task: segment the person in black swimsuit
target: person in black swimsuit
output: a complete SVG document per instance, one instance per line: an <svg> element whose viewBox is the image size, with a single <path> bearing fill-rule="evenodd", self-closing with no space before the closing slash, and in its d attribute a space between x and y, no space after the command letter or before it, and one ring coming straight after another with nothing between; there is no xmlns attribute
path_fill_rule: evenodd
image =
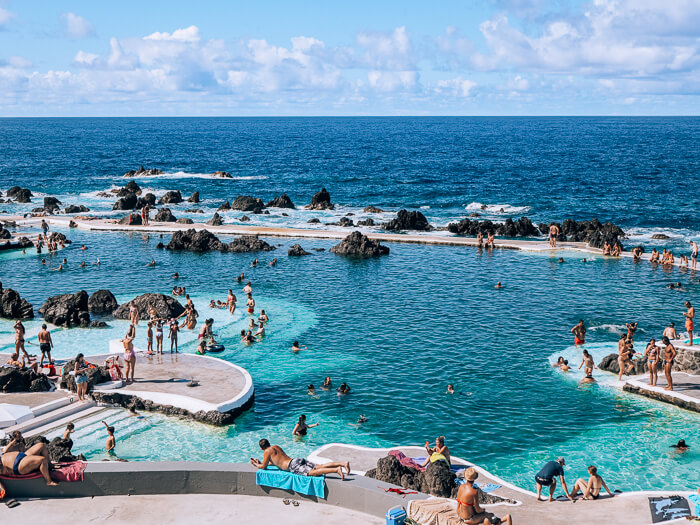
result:
<svg viewBox="0 0 700 525"><path fill-rule="evenodd" d="M17 476L24 475L39 471L44 478L47 486L55 486L59 484L50 478L50 458L48 450L44 443L37 443L28 449L26 449L24 438L18 430L12 433L12 439L0 456L0 474L5 475L13 475Z"/></svg>
<svg viewBox="0 0 700 525"><path fill-rule="evenodd" d="M307 433L307 429L315 427L320 425L320 423L308 424L306 422L306 415L300 415L297 423L294 428L293 433L294 436L305 436Z"/></svg>

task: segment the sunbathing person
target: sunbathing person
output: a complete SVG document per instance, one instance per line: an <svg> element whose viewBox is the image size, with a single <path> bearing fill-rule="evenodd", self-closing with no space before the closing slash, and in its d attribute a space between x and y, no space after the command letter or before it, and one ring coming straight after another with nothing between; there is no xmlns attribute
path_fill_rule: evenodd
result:
<svg viewBox="0 0 700 525"><path fill-rule="evenodd" d="M612 498L614 495L609 489L601 476L597 474L597 468L592 465L587 468L590 475L588 482L582 478L580 478L576 481L570 496L574 499L579 490L582 494L582 499L597 500L603 487Z"/></svg>
<svg viewBox="0 0 700 525"><path fill-rule="evenodd" d="M55 486L59 484L50 478L50 458L47 447L44 443L37 443L28 449L26 449L24 439L19 431L15 431L12 435L12 440L5 448L0 458L0 472L3 475L26 475L38 471L43 477L47 486Z"/></svg>
<svg viewBox="0 0 700 525"><path fill-rule="evenodd" d="M427 462L433 462L439 459L444 459L451 466L451 458L449 448L445 444L445 436L440 436L436 438L434 449L430 447L428 442L426 440L425 448L427 453L429 457L424 466L427 466ZM432 459L434 454L442 455L442 458L438 458Z"/></svg>
<svg viewBox="0 0 700 525"><path fill-rule="evenodd" d="M255 458L250 458L250 463L258 469L266 469L269 464L276 465L279 469L303 476L319 476L327 474L337 473L343 480L346 475L350 474L350 466L349 462L342 463L338 462L333 462L317 465L304 458L298 458L292 459L277 445L271 446L267 439L261 439L258 444L264 452L263 460L261 461ZM343 468L347 471L343 474Z"/></svg>
<svg viewBox="0 0 700 525"><path fill-rule="evenodd" d="M457 495L457 513L461 523L469 525L499 525L501 524L512 525L512 519L510 515L506 515L501 519L483 509L479 504L479 494L478 489L474 487L474 481L478 478L478 474L474 468L470 467L465 472L464 476L465 482L459 488Z"/></svg>

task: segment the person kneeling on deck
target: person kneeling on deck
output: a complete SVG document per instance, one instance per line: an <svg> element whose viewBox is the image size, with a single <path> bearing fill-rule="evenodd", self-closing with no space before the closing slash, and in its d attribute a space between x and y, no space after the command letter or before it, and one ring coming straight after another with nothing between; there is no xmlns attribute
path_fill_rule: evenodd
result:
<svg viewBox="0 0 700 525"><path fill-rule="evenodd" d="M19 431L12 432L12 439L0 456L0 474L5 475L28 475L38 470L49 486L55 486L59 484L52 480L49 473L50 467L50 458L48 450L44 443L37 443L28 449L26 449L24 438Z"/></svg>
<svg viewBox="0 0 700 525"><path fill-rule="evenodd" d="M553 495L556 488L556 476L560 478L565 494L572 502L574 501L568 490L565 480L563 466L565 465L565 461L563 457L559 457L556 461L551 461L545 464L535 477L537 490L537 500L541 502L541 491L544 486L549 486L550 490L549 502L553 501Z"/></svg>
<svg viewBox="0 0 700 525"><path fill-rule="evenodd" d="M512 517L508 515L501 519L494 515L485 511L479 504L479 494L477 488L474 487L474 482L477 478L478 474L474 468L471 467L466 470L464 475L465 481L460 487L457 494L457 513L461 523L472 525L477 525L481 524L488 525L497 525L501 524L512 525Z"/></svg>
<svg viewBox="0 0 700 525"><path fill-rule="evenodd" d="M304 458L297 458L293 459L286 455L282 448L276 445L271 446L267 439L262 439L258 442L260 447L264 452L263 460L262 462L255 458L250 458L250 463L258 469L266 469L269 464L276 465L279 469L303 476L319 476L327 474L337 473L343 480L346 475L350 473L350 466L349 462L342 463L338 462L333 462L317 465ZM343 468L347 471L343 474Z"/></svg>

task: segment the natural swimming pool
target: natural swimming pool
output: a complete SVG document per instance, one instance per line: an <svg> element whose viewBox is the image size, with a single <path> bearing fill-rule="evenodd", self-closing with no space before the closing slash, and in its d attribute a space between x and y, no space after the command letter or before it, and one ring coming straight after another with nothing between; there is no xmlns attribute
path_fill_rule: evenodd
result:
<svg viewBox="0 0 700 525"><path fill-rule="evenodd" d="M669 446L680 438L697 443L698 415L631 396L602 385L584 386L552 369L548 362L553 355L568 354L578 367L569 330L580 317L586 321L595 358L615 350L616 329L632 320L640 321L639 341L659 333L670 319L680 323L683 300L699 289L695 275L620 260L565 254L566 264L546 255L502 250L491 253L451 247L391 244L392 255L376 260L347 260L322 251L303 258L286 258L286 247L295 240L273 240L283 245L275 252L260 255L260 267L249 268L254 255L173 253L154 250L159 236L71 231L74 245L54 257L69 259L68 271L51 273L34 254L23 257L1 255L3 286L15 288L38 308L48 295L109 287L121 301L147 291L169 292L175 270L196 299L202 317L213 316L217 332L228 349L220 356L248 369L256 383L256 405L228 428L218 429L150 414L136 423L115 411L119 454L130 460L174 459L244 461L257 453L257 439L267 437L294 454L304 454L327 442L340 441L369 446L422 443L444 433L453 452L527 488L540 463L557 455L567 456L567 471L581 476L587 464L596 463L609 484L622 489L693 488L700 460L696 446L683 455L673 454ZM265 340L250 347L240 345L237 334L248 321L240 312L231 320L223 310L207 310L208 298L224 299L230 287L242 298L234 277L243 270L252 281L258 304L272 317ZM124 323L109 321L113 329L65 329L54 333L58 357L104 352L107 339L123 335ZM337 384L347 380L354 392L341 399L332 392L320 392L317 399L306 394L307 383L319 385L326 374ZM98 431L77 434L75 450L98 459L104 439ZM300 412L321 423L304 441L295 441L290 432ZM12 342L11 321L0 321L0 351ZM303 240L304 248L330 248L331 241ZM681 280L688 293L665 289L666 282ZM296 338L309 349L293 356L289 348ZM78 268L79 261L93 262L99 256L103 265ZM361 427L350 426L361 413L370 419ZM457 396L444 394L448 382L456 384ZM274 269L265 263L275 256L280 260ZM182 350L194 351L193 335ZM506 288L494 291L493 284L500 279ZM144 266L155 256L157 267ZM81 242L89 246L87 253L79 250Z"/></svg>

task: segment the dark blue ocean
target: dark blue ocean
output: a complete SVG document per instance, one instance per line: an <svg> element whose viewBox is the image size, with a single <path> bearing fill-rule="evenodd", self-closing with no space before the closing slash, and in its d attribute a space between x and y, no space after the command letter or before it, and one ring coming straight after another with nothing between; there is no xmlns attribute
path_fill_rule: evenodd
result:
<svg viewBox="0 0 700 525"><path fill-rule="evenodd" d="M567 475L581 476L592 462L614 489L695 488L700 460L700 446L678 456L668 446L681 438L700 444L699 415L622 393L612 376L595 371L600 384L580 386L581 372L565 375L553 369L549 362L564 354L577 368L581 350L573 348L569 329L582 317L590 329L587 346L597 360L612 352L626 321L640 321L640 346L672 321L682 327L683 300L696 298L700 287L695 273L593 256L567 251L564 265L548 254L496 250L492 253L456 247L390 244L391 255L377 260L349 261L327 252L333 241L272 239L278 250L260 255L261 265L251 269L252 254L190 254L155 250L158 236L64 230L74 244L42 264L37 254L0 253L0 280L39 307L48 295L110 287L122 302L147 291L169 293L177 270L200 310L215 318L215 328L227 350L219 356L249 369L256 387L256 405L229 428L217 429L155 415L138 421L116 412L107 418L117 427L120 454L131 461L154 459L244 461L256 452L257 440L266 436L296 456L333 440L368 446L417 445L445 434L453 454L473 461L528 489L540 463L558 455L567 456ZM198 190L203 202L170 206L175 216L207 221L220 204L241 194L270 199L285 191L297 205L297 210L270 209L270 215L250 215L250 224L312 227L310 217L329 223L349 213L382 222L401 208L418 209L438 227L475 212L494 221L527 216L536 221L597 218L620 224L630 235L630 242L682 248L700 231L698 204L700 118L258 118L128 119L0 119L0 192L19 184L37 195L30 204L0 204L0 211L27 212L51 194L66 204L85 204L94 214L124 215L111 209L115 199L97 194L124 184L123 173L141 166L163 170L164 175L136 179L145 191L180 190L185 197ZM252 280L257 301L271 316L264 342L241 346L237 334L250 320L240 311L233 317L206 308L210 298L224 299L241 270ZM110 329L55 329L58 357L105 352L108 340L122 336L125 322L109 320ZM75 435L76 450L99 460L104 440L100 422L86 422ZM311 398L305 388L310 382L319 385L325 376L350 383L353 393L342 399L329 392ZM301 208L323 186L337 205L334 211L320 212ZM301 442L290 435L300 412L321 423ZM293 243L327 250L302 258L287 258L286 248ZM0 319L0 352L12 347L12 321ZM309 348L296 356L288 350L295 339ZM243 212L224 212L224 221L237 224ZM65 272L50 272L64 256L69 260ZM31 341L42 319L27 323ZM231 172L231 180L211 177L218 169ZM686 291L669 290L665 285L679 280ZM457 396L444 394L448 381L456 384ZM361 427L351 426L361 413L370 419ZM385 209L382 213L363 213L368 204ZM194 335L182 349L194 352ZM274 269L265 264L274 256L280 260ZM144 346L145 333L137 333L137 346ZM651 240L653 234L666 234L669 240ZM497 280L506 284L503 290L492 289Z"/></svg>

